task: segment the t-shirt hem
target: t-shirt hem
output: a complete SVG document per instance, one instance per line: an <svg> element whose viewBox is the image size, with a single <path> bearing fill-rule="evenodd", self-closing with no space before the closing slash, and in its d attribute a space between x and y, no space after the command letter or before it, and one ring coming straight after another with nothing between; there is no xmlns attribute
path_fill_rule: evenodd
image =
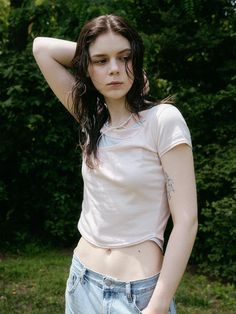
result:
<svg viewBox="0 0 236 314"><path fill-rule="evenodd" d="M161 150L163 151L159 153L160 158L161 157L167 152L176 146L180 144L186 144L192 148L192 144L186 139L181 139L174 142L170 144L172 145L168 145L164 150Z"/></svg>
<svg viewBox="0 0 236 314"><path fill-rule="evenodd" d="M143 242L148 240L152 240L153 238L157 238L159 243L159 244L155 241L154 241L160 248L163 252L163 245L160 244L164 241L161 239L157 236L152 234L147 237L140 239L142 240L135 241L131 243L130 242L126 242L121 244L115 244L117 245L111 244L106 244L106 245L99 243L101 242L94 241L90 239L81 232L81 230L79 230L81 235L85 240L94 245L100 248L108 249L111 248L122 248L131 246L142 243Z"/></svg>

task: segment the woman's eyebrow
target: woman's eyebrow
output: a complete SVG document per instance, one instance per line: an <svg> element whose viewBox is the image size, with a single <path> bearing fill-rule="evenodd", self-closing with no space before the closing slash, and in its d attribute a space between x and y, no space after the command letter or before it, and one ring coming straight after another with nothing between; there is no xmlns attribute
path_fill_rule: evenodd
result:
<svg viewBox="0 0 236 314"><path fill-rule="evenodd" d="M98 57L105 57L109 55L105 54L101 54L103 53L99 54L95 54L91 56L91 58ZM124 49L118 52L117 54L121 54L125 52L129 52L132 50L129 48L125 48L127 49Z"/></svg>

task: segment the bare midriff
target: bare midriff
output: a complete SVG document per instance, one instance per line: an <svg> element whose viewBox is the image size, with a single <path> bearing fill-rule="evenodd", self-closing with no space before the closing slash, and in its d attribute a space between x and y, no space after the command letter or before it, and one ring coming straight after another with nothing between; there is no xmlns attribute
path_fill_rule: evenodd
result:
<svg viewBox="0 0 236 314"><path fill-rule="evenodd" d="M150 277L160 272L163 258L162 252L158 245L153 241L149 240L141 243L130 246L119 248L112 248L110 249L98 247L90 243L81 237L73 253L78 256L82 263L88 268L94 271L117 279L121 281L131 281Z"/></svg>

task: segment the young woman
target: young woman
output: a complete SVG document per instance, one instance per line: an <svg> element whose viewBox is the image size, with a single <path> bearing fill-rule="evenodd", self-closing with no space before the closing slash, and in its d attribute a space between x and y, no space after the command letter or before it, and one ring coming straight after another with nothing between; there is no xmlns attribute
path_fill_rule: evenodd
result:
<svg viewBox="0 0 236 314"><path fill-rule="evenodd" d="M105 313L132 313L157 314L176 313L173 298L187 264L193 245L197 229L197 205L193 162L189 130L183 117L175 106L164 103L151 103L145 100L145 77L143 69L143 45L140 36L120 16L106 15L95 18L86 24L82 29L77 43L51 38L36 37L33 46L33 53L41 71L52 90L66 108L78 121L83 160L82 171L84 182L84 197L78 227L81 237L75 250L66 289L66 313L96 314ZM173 227L163 258L163 235L170 213L173 220ZM73 75L69 70L70 66L75 70Z"/></svg>

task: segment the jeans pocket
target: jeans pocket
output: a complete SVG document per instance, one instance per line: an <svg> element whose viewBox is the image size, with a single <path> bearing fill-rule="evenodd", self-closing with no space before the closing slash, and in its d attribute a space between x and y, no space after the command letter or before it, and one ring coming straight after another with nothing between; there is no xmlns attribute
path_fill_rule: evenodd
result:
<svg viewBox="0 0 236 314"><path fill-rule="evenodd" d="M133 300L132 304L134 309L138 314L142 314L142 310L143 310L147 307L149 302L152 295L152 293L146 294L141 296L133 295ZM174 314L178 313L176 311L174 299L171 302L169 309L168 314Z"/></svg>
<svg viewBox="0 0 236 314"><path fill-rule="evenodd" d="M153 292L152 290L150 291L149 291L140 295L137 295L133 294L133 306L137 313L142 313L142 310L146 308L147 307Z"/></svg>
<svg viewBox="0 0 236 314"><path fill-rule="evenodd" d="M139 309L136 303L136 297L134 294L133 299L132 305L136 313L141 314L142 314L141 310Z"/></svg>
<svg viewBox="0 0 236 314"><path fill-rule="evenodd" d="M70 274L69 275L69 279L68 277L66 288L68 293L71 294L75 292L73 291L75 291L77 287L79 282L80 282L80 277L76 272L71 270Z"/></svg>

